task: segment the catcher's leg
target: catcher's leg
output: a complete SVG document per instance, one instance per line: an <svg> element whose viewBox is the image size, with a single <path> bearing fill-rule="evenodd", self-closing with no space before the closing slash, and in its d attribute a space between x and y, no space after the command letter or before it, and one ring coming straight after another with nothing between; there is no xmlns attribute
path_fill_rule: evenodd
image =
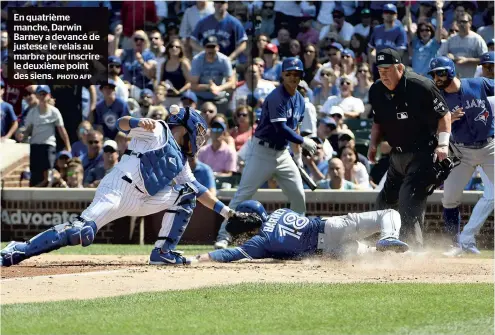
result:
<svg viewBox="0 0 495 335"><path fill-rule="evenodd" d="M17 264L28 258L53 251L68 245L81 245L85 247L91 244L97 231L97 227L94 221L86 221L79 216L76 221L58 225L35 236L27 242L12 242L0 252L1 256L2 266L9 266Z"/></svg>

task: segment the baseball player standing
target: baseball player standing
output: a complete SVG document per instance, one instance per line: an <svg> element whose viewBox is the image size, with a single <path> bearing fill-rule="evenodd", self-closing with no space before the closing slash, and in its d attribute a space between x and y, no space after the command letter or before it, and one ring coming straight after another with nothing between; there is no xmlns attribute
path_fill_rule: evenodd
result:
<svg viewBox="0 0 495 335"><path fill-rule="evenodd" d="M11 266L31 257L52 251L68 245L80 245L84 247L91 244L98 230L108 223L124 216L144 216L166 210L157 242L150 256L150 264L160 265L187 264L186 258L174 250L187 226L196 204L196 198L205 206L228 218L236 214L230 208L224 205L194 178L186 158L196 154L206 141L207 123L195 110L172 105L167 123L150 119L125 116L117 120L118 128L129 135L132 139L125 154L112 171L103 178L97 189L93 202L75 221L63 223L41 233L26 242L12 242L0 252L2 266ZM176 185L171 187L171 181L175 181Z"/></svg>
<svg viewBox="0 0 495 335"><path fill-rule="evenodd" d="M241 235L259 230L256 235L238 247L218 250L198 256L190 262L200 261L230 262L242 259L253 259L270 258L279 259L298 258L313 255L319 252L338 258L375 251L359 241L376 233L380 232L380 238L376 245L376 251L388 251L404 252L408 250L408 245L399 240L399 232L401 225L401 219L399 213L392 209L360 213L351 213L342 216L328 217L316 217L308 218L289 209L283 208L277 210L270 215L267 214L260 202L249 200L239 204L235 210L247 213L252 213L256 214L257 221L249 221L230 219L226 229L234 235Z"/></svg>
<svg viewBox="0 0 495 335"><path fill-rule="evenodd" d="M260 122L255 132L246 162L238 189L228 207L236 207L240 202L250 199L266 180L274 176L278 184L289 199L291 205L291 209L298 213L304 213L306 209L304 189L301 177L297 167L289 152L288 147L289 142L293 144L292 148L296 159L302 167L301 153L299 145L313 155L316 151L317 145L312 139L300 137L298 126L302 122L305 109L305 100L297 90L299 84L304 73L304 68L301 60L295 57L289 57L284 60L282 66L282 77L283 83L270 93L263 102ZM227 221L225 220L220 228L215 248L226 248L231 238L225 228Z"/></svg>
<svg viewBox="0 0 495 335"><path fill-rule="evenodd" d="M446 254L456 256L463 252L480 253L475 244L474 234L478 232L484 222L493 209L493 196L489 196L493 189L494 159L494 123L493 108L490 104L489 98L494 96L494 81L485 77L460 79L456 77L455 65L452 60L446 57L438 57L431 60L429 73L434 79L435 85L439 88L444 96L452 116L452 141L460 154L461 163L453 169L451 173L444 183L444 195L442 201L444 209L443 216L447 231L454 239L459 232L460 228L460 214L459 207L464 187L472 176L477 166L481 166L488 180L484 180L488 197L482 197L474 208L468 223L456 241L453 249Z"/></svg>

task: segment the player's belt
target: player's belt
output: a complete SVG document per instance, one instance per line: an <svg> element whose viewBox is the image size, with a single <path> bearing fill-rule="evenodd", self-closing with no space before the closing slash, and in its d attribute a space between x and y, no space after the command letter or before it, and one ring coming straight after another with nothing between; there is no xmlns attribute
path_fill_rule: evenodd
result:
<svg viewBox="0 0 495 335"><path fill-rule="evenodd" d="M257 137L257 143L262 146L275 150L284 150L285 148L285 146L277 146L277 145L264 140L258 139Z"/></svg>
<svg viewBox="0 0 495 335"><path fill-rule="evenodd" d="M136 152L135 152L132 150L126 149L128 150L125 150L124 154L132 156L132 155L137 157L138 158L139 158L144 154Z"/></svg>
<svg viewBox="0 0 495 335"><path fill-rule="evenodd" d="M468 148L481 148L490 143L494 140L494 136L492 135L485 140L467 143L458 142L454 142L454 144L462 146Z"/></svg>

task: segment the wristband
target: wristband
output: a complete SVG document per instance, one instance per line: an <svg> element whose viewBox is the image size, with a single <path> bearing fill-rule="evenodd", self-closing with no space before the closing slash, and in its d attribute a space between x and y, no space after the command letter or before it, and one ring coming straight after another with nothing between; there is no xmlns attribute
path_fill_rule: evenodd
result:
<svg viewBox="0 0 495 335"><path fill-rule="evenodd" d="M213 210L222 216L226 219L227 219L231 216L228 214L232 211L231 210L228 206L224 205L221 201L218 200L215 204L213 208Z"/></svg>
<svg viewBox="0 0 495 335"><path fill-rule="evenodd" d="M450 133L446 132L440 132L438 135L438 146L448 146L449 144Z"/></svg>
<svg viewBox="0 0 495 335"><path fill-rule="evenodd" d="M138 127L138 125L140 120L139 118L135 118L133 117L129 119L129 125L131 129L134 128Z"/></svg>

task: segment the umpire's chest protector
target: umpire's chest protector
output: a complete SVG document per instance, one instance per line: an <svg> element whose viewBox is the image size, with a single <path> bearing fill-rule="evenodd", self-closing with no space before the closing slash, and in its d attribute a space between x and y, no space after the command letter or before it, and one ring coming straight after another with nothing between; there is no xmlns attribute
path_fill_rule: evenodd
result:
<svg viewBox="0 0 495 335"><path fill-rule="evenodd" d="M167 138L165 144L160 148L142 153L140 160L140 171L147 193L152 196L154 195L171 183L171 182L182 170L184 166L184 157L179 146L173 137L167 125L164 124L164 130Z"/></svg>

